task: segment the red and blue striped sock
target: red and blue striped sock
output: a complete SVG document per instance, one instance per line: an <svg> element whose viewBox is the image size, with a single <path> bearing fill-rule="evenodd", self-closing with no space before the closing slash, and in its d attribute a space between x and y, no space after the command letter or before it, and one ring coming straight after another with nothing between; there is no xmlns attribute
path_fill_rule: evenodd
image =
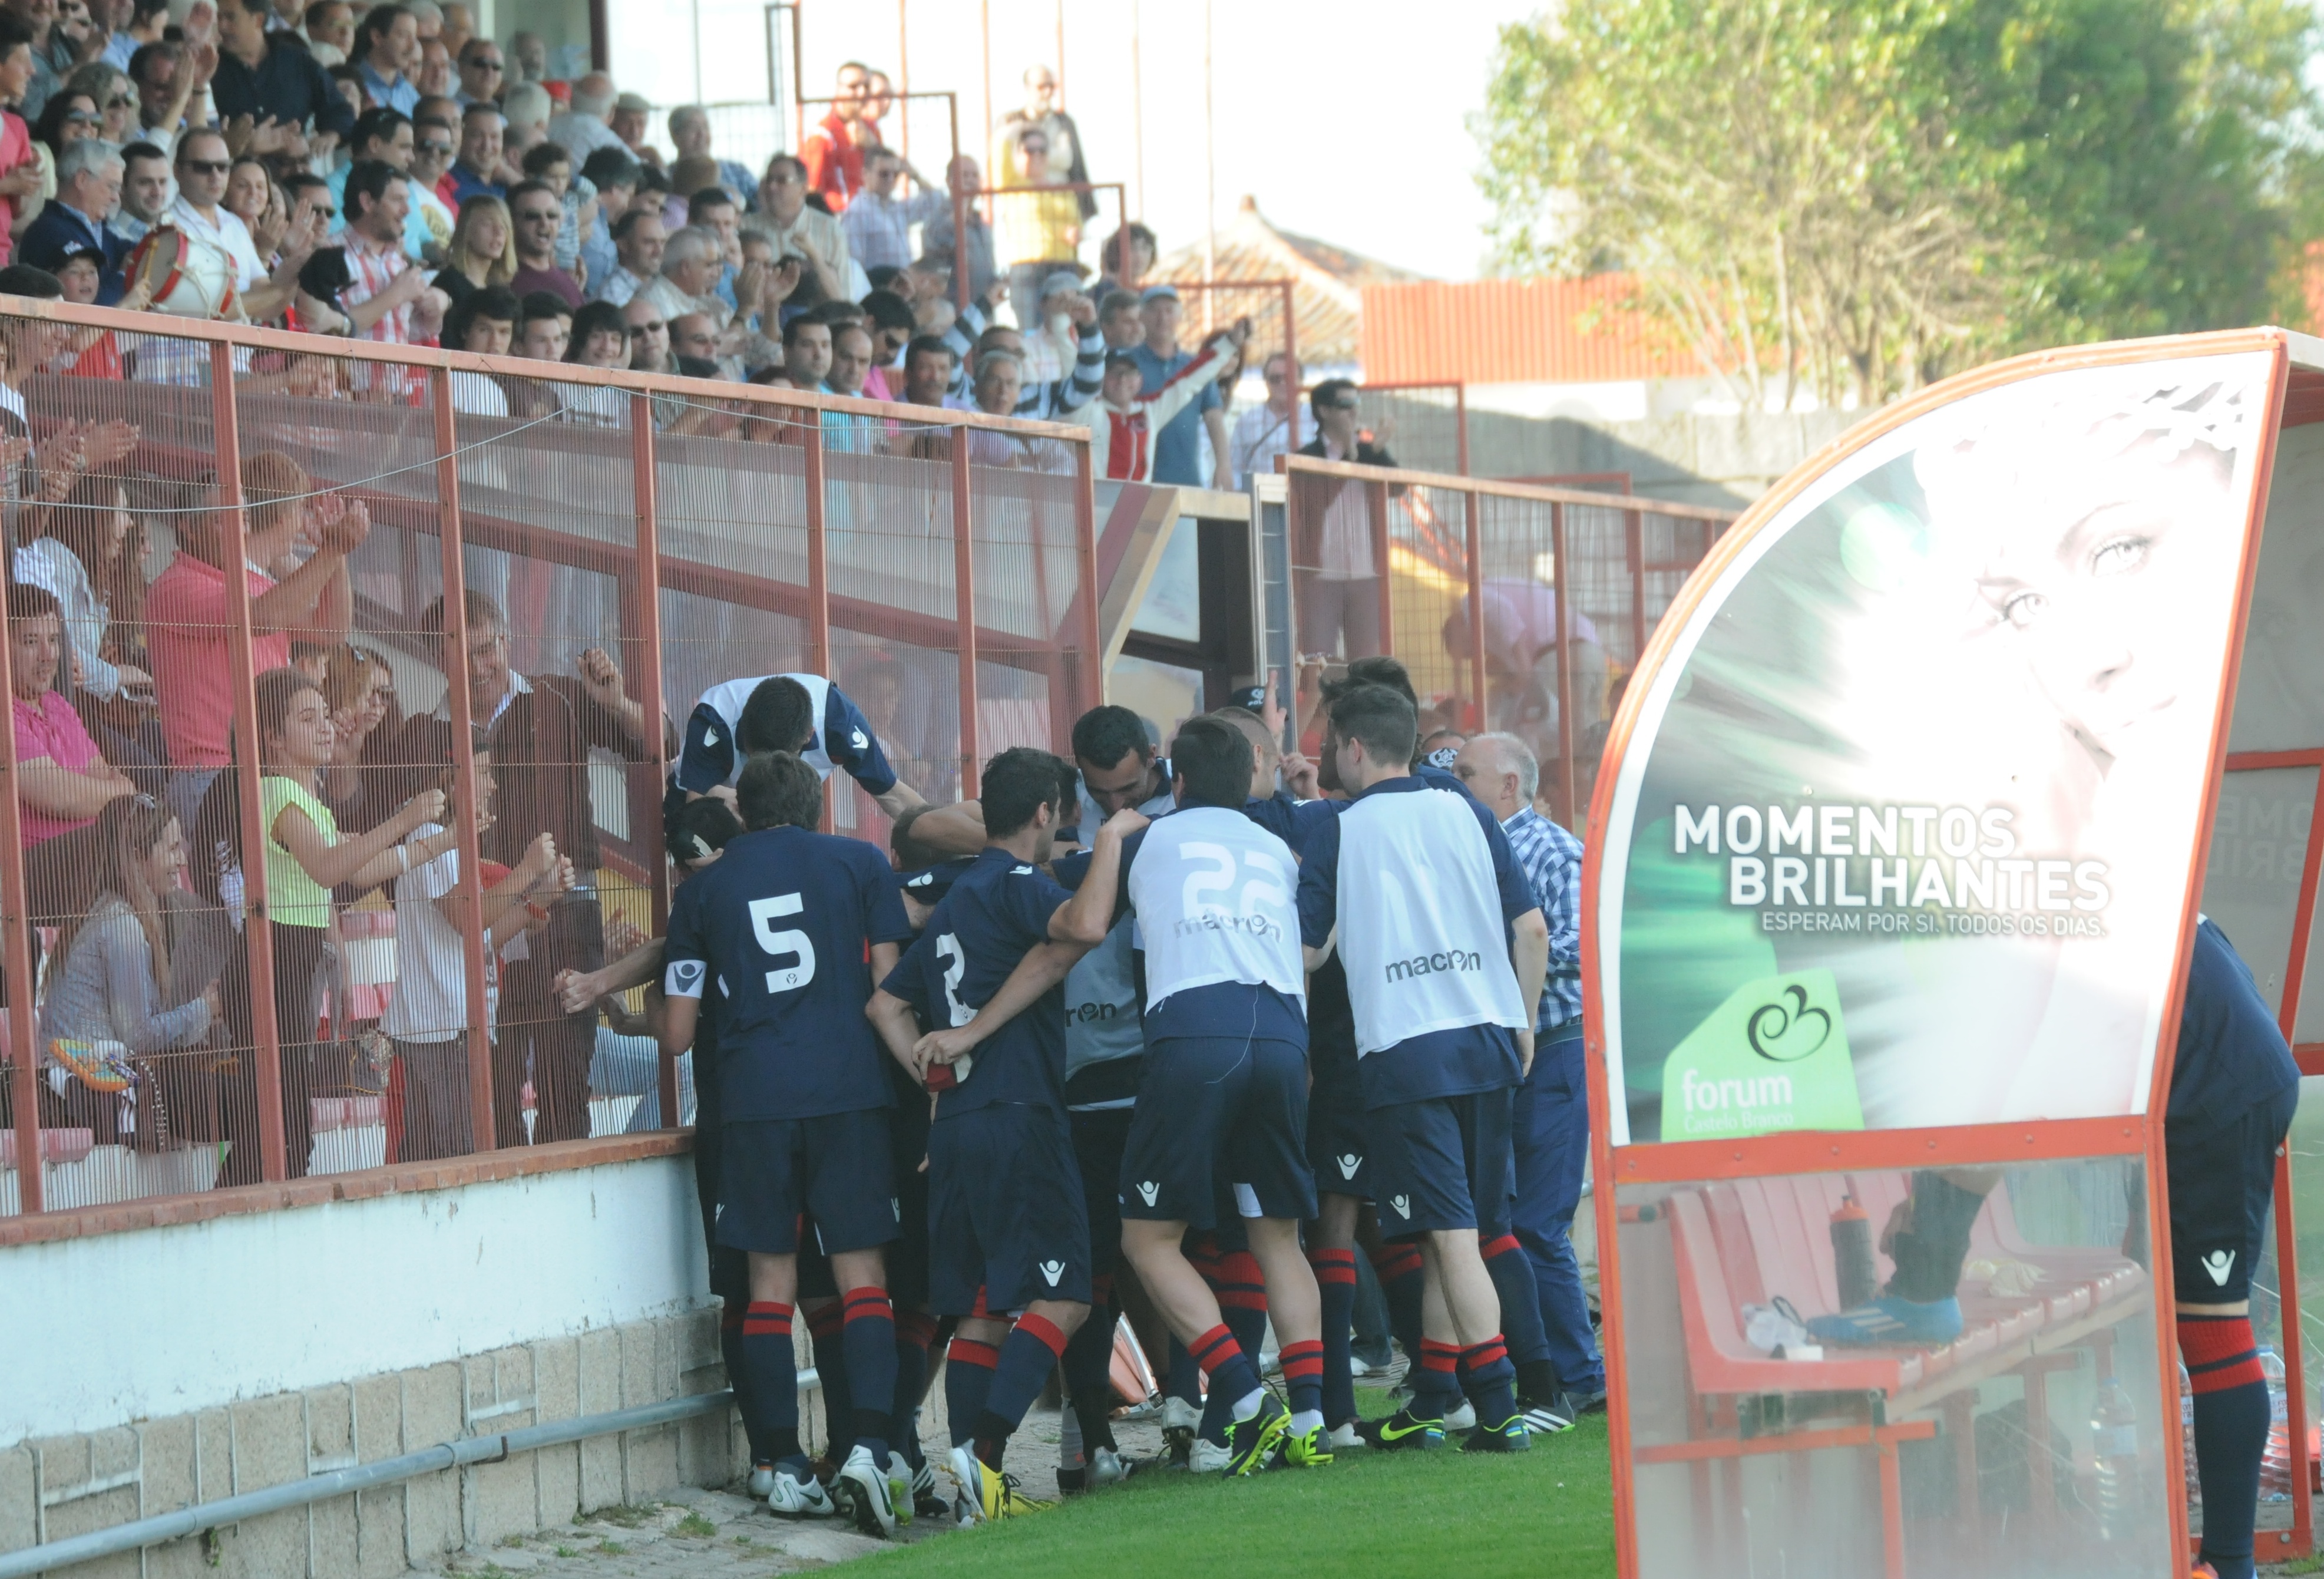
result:
<svg viewBox="0 0 2324 1579"><path fill-rule="evenodd" d="M896 1329L891 1302L884 1288L865 1285L843 1295L843 1348L848 1372L853 1422L853 1445L868 1448L875 1464L885 1473L889 1454L887 1433L893 1408L897 1382Z"/></svg>
<svg viewBox="0 0 2324 1579"><path fill-rule="evenodd" d="M1322 1411L1327 1423L1334 1427L1357 1417L1352 1376L1351 1332L1357 1282L1353 1249L1345 1247L1312 1248L1308 1256L1317 1281L1322 1317Z"/></svg>
<svg viewBox="0 0 2324 1579"><path fill-rule="evenodd" d="M1461 1363L1466 1373L1466 1392L1475 1405L1480 1426L1492 1427L1503 1424L1517 1413L1512 1387L1515 1372L1503 1338L1499 1334L1461 1352Z"/></svg>
<svg viewBox="0 0 2324 1579"><path fill-rule="evenodd" d="M1320 1340L1304 1340L1285 1344L1280 1355L1289 1408L1295 1417L1312 1414L1322 1420L1323 1389L1323 1345Z"/></svg>
<svg viewBox="0 0 2324 1579"><path fill-rule="evenodd" d="M1248 1416L1249 1407L1262 1387L1255 1363L1246 1354L1228 1327L1223 1323L1199 1335L1187 1348L1208 1380L1211 1399L1216 1400L1230 1422ZM1223 1432L1210 1440L1223 1442Z"/></svg>
<svg viewBox="0 0 2324 1579"><path fill-rule="evenodd" d="M1020 1316L1001 1347L987 1402L971 1425L977 1455L990 1467L999 1470L1007 1437L1012 1434L1056 1368L1066 1346L1066 1334L1047 1318L1029 1312Z"/></svg>
<svg viewBox="0 0 2324 1579"><path fill-rule="evenodd" d="M945 1371L945 1398L952 1445L957 1446L971 1441L973 1424L985 1410L998 1362L998 1352L992 1344L955 1335L949 1345Z"/></svg>
<svg viewBox="0 0 2324 1579"><path fill-rule="evenodd" d="M1220 1255L1213 1279L1222 1322L1245 1356L1254 1358L1262 1352L1267 1326L1267 1311L1263 1274L1255 1258L1244 1250ZM1214 1386L1204 1406L1200 1434L1213 1443L1224 1443L1227 1427L1235 1417L1232 1407L1242 1395L1233 1392L1222 1397Z"/></svg>
<svg viewBox="0 0 2324 1579"><path fill-rule="evenodd" d="M770 1463L759 1424L744 1402L747 1395L745 1375L747 1368L742 1336L748 1301L728 1298L723 1306L720 1327L720 1347L730 1387L734 1392L746 1436L752 1464Z"/></svg>
<svg viewBox="0 0 2324 1579"><path fill-rule="evenodd" d="M738 1334L745 1367L735 1389L756 1452L763 1452L769 1463L802 1457L798 1436L798 1388L792 1335L793 1306L785 1303L752 1301L745 1307Z"/></svg>
<svg viewBox="0 0 2324 1579"><path fill-rule="evenodd" d="M2225 1579L2248 1579L2254 1571L2255 1528L2263 1462L2272 1427L2272 1403L2249 1317L2178 1316L2177 1336L2189 1375L2198 1477L2203 1502L2201 1556Z"/></svg>
<svg viewBox="0 0 2324 1579"><path fill-rule="evenodd" d="M1462 1392L1455 1372L1460 1353L1456 1345L1424 1337L1421 1341L1419 1365L1407 1376L1414 1390L1409 1411L1417 1418L1439 1418L1457 1405Z"/></svg>
<svg viewBox="0 0 2324 1579"><path fill-rule="evenodd" d="M1416 1364L1422 1353L1422 1300L1424 1281L1422 1256L1416 1245L1407 1242L1384 1244L1370 1256L1388 1310L1390 1332L1411 1362Z"/></svg>
<svg viewBox="0 0 2324 1579"><path fill-rule="evenodd" d="M853 1439L854 1419L844 1334L844 1311L837 1299L828 1299L807 1313L813 1356L819 1378L828 1451L834 1464L844 1461Z"/></svg>

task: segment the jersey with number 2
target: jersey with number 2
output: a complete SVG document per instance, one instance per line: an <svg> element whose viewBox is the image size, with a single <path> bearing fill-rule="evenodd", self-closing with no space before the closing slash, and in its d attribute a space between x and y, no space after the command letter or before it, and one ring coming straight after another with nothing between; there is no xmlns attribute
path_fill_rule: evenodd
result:
<svg viewBox="0 0 2324 1579"><path fill-rule="evenodd" d="M1028 953L1047 940L1049 918L1072 896L1043 872L996 846L988 846L954 883L883 988L912 1006L931 1029L965 1025L999 990ZM1044 1105L1062 1114L1065 1111L1064 999L1061 987L1055 987L974 1049L970 1077L937 1102L936 1121L1004 1102Z"/></svg>
<svg viewBox="0 0 2324 1579"><path fill-rule="evenodd" d="M872 993L867 945L908 940L911 932L886 861L867 843L785 826L744 835L730 843L718 861L680 886L674 899L665 951L665 991L674 997L715 997L718 1012L722 1116L725 1122L804 1118L891 1105L892 1088L882 1063L886 1055L862 1010Z"/></svg>

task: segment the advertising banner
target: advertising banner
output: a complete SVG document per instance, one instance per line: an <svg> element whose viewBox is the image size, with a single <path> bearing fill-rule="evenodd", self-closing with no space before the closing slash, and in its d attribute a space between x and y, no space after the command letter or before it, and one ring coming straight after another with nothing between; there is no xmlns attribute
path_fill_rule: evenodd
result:
<svg viewBox="0 0 2324 1579"><path fill-rule="evenodd" d="M2259 351L2055 371L1966 396L1902 426L1837 464L1752 536L1693 605L1645 697L1610 799L1598 897L1602 998L1614 1144L2118 1115L2143 1111L2176 947L2239 578L2273 362Z"/></svg>

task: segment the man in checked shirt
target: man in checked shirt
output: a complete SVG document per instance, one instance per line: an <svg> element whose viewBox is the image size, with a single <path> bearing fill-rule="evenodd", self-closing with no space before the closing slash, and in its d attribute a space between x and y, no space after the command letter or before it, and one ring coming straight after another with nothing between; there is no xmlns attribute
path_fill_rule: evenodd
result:
<svg viewBox="0 0 2324 1579"><path fill-rule="evenodd" d="M1580 840L1535 808L1540 766L1528 745L1513 734L1494 733L1472 736L1452 763L1452 771L1499 818L1514 855L1531 881L1550 932L1548 969L1537 1011L1535 1063L1516 1096L1513 1124L1517 1181L1514 1231L1534 1269L1544 1321L1569 1419L1604 1403L1604 1365L1594 1337L1569 1229L1578 1206L1589 1149L1589 1118L1584 1066L1579 927L1583 849Z"/></svg>

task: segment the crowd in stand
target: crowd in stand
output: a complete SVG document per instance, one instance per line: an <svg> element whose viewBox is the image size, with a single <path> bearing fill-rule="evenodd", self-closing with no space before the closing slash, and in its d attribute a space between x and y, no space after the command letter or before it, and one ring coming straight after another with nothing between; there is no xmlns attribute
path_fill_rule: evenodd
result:
<svg viewBox="0 0 2324 1579"><path fill-rule="evenodd" d="M1157 252L1153 233L1132 222L1105 238L1094 274L1083 263L1084 230L1098 217L1084 143L1046 67L1026 72L1027 99L996 127L1008 171L992 194L975 159L955 157L939 181L923 174L882 134L896 95L885 74L854 62L840 69L830 109L796 153L777 153L758 174L714 151L712 117L698 105L657 111L602 71L547 82L540 40L521 32L505 46L476 32L466 4L272 0L7 0L0 18L0 291L344 337L1072 422L1101 436L1101 476L1233 487L1315 432L1286 386L1230 420L1247 330L1190 345L1176 289L1146 281ZM474 415L624 426L628 405L601 388L464 374L456 406ZM184 339L87 334L35 370L187 385L200 382L208 358ZM274 353L245 365L309 396L416 401L418 381ZM841 417L824 425L835 448L924 456L942 450L934 426ZM657 402L656 423L687 432L794 437L708 395ZM987 431L971 440L979 465L1063 468L1063 448Z"/></svg>

